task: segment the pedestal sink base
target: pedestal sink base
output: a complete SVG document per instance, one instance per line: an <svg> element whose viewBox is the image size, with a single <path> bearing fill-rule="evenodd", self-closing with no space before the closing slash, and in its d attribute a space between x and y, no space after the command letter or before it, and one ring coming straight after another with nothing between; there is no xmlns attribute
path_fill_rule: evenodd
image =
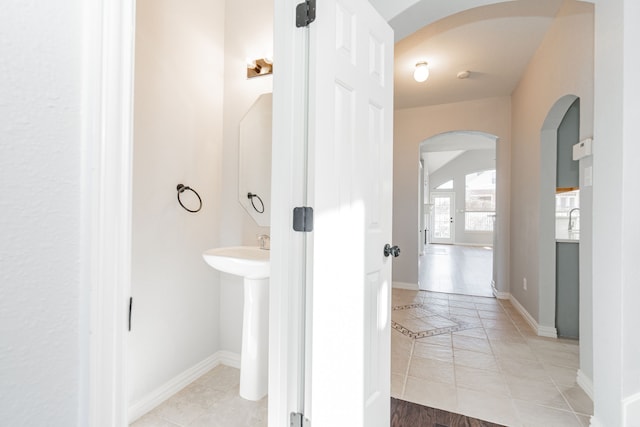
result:
<svg viewBox="0 0 640 427"><path fill-rule="evenodd" d="M240 382L240 396L245 399L255 401L262 399L267 394L268 386L268 299L269 279L254 279L244 278L244 300Z"/></svg>
<svg viewBox="0 0 640 427"><path fill-rule="evenodd" d="M254 401L262 399L267 393L268 387L268 320L269 280L270 272L269 251L255 247L237 247L217 248L208 250L203 253L203 258L210 266L225 273L237 275L244 278L244 299L240 383L240 397Z"/></svg>

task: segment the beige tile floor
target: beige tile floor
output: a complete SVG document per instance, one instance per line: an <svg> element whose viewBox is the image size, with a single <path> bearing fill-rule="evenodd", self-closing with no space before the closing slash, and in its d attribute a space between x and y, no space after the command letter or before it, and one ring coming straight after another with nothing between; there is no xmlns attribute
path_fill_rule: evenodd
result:
<svg viewBox="0 0 640 427"><path fill-rule="evenodd" d="M239 370L234 368L221 365L213 369L153 410L132 424L131 427L267 427L267 397L257 402L248 401L239 397Z"/></svg>
<svg viewBox="0 0 640 427"><path fill-rule="evenodd" d="M576 375L579 364L578 341L537 337L510 302L484 297L393 289L393 319L395 327L392 331L392 396L413 402L513 427L553 427L588 426L593 409L591 400L576 383ZM410 338L411 332L435 333L421 338Z"/></svg>
<svg viewBox="0 0 640 427"><path fill-rule="evenodd" d="M392 396L413 402L513 427L554 427L588 426L593 403L575 382L578 365L578 346L576 341L537 337L509 302L483 297L394 289L392 319L397 329L392 329ZM267 398L255 403L239 398L239 369L218 366L134 423L131 427L267 427ZM417 332L433 335L416 338L406 336ZM404 326L405 334L399 331Z"/></svg>

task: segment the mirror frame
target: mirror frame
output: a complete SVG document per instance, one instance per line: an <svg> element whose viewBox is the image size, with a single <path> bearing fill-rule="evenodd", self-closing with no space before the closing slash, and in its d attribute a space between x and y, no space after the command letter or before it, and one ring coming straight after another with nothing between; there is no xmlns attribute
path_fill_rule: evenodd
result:
<svg viewBox="0 0 640 427"><path fill-rule="evenodd" d="M270 227L271 177L272 118L272 93L264 93L257 98L240 121L238 135L238 200L245 210L258 226ZM255 195L249 198L249 194Z"/></svg>

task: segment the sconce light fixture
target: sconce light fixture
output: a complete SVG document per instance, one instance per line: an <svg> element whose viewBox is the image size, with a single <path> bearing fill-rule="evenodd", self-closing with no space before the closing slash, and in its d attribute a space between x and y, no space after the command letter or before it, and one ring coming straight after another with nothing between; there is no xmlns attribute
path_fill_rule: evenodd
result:
<svg viewBox="0 0 640 427"><path fill-rule="evenodd" d="M427 80L429 76L429 72L428 63L425 61L421 61L416 64L413 76L414 76L414 79L418 82L423 82Z"/></svg>
<svg viewBox="0 0 640 427"><path fill-rule="evenodd" d="M250 78L262 76L269 75L273 73L273 61L269 56L264 58L256 59L255 60L247 59L247 78Z"/></svg>

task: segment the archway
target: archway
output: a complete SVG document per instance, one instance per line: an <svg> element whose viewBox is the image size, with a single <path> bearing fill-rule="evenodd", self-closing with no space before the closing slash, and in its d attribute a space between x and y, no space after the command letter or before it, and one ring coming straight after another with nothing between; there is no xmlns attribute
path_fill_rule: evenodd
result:
<svg viewBox="0 0 640 427"><path fill-rule="evenodd" d="M539 292L539 333L544 336L557 337L556 325L556 315L555 311L556 305L556 242L555 208L557 149L558 141L558 129L567 111L578 97L574 95L566 95L556 101L548 113L541 130L540 139L540 202L539 219L540 223L539 232L539 279L540 283Z"/></svg>
<svg viewBox="0 0 640 427"><path fill-rule="evenodd" d="M418 283L420 289L436 290L482 296L498 296L496 287L498 272L498 265L506 265L496 250L501 247L498 237L496 215L498 204L506 204L509 196L495 197L498 189L503 187L495 179L497 170L496 155L498 136L484 132L463 130L443 132L428 138L419 144L419 158L421 163L418 188L418 216L420 235L418 242L419 264ZM460 246L446 249L455 252L466 246L468 251L484 252L491 246L490 260L486 259L488 265L473 273L480 276L478 282L470 283L463 281L449 280L455 275L441 272L441 280L436 284L428 264L433 262L434 247L430 244L447 243ZM493 170L493 193L489 205L491 212L467 212L466 177L471 175ZM449 211L450 221L445 220L446 236L435 230L436 216L434 201L446 201ZM480 221L477 231L469 221L475 218ZM483 259L490 254L478 253ZM474 245L484 249L472 249Z"/></svg>

